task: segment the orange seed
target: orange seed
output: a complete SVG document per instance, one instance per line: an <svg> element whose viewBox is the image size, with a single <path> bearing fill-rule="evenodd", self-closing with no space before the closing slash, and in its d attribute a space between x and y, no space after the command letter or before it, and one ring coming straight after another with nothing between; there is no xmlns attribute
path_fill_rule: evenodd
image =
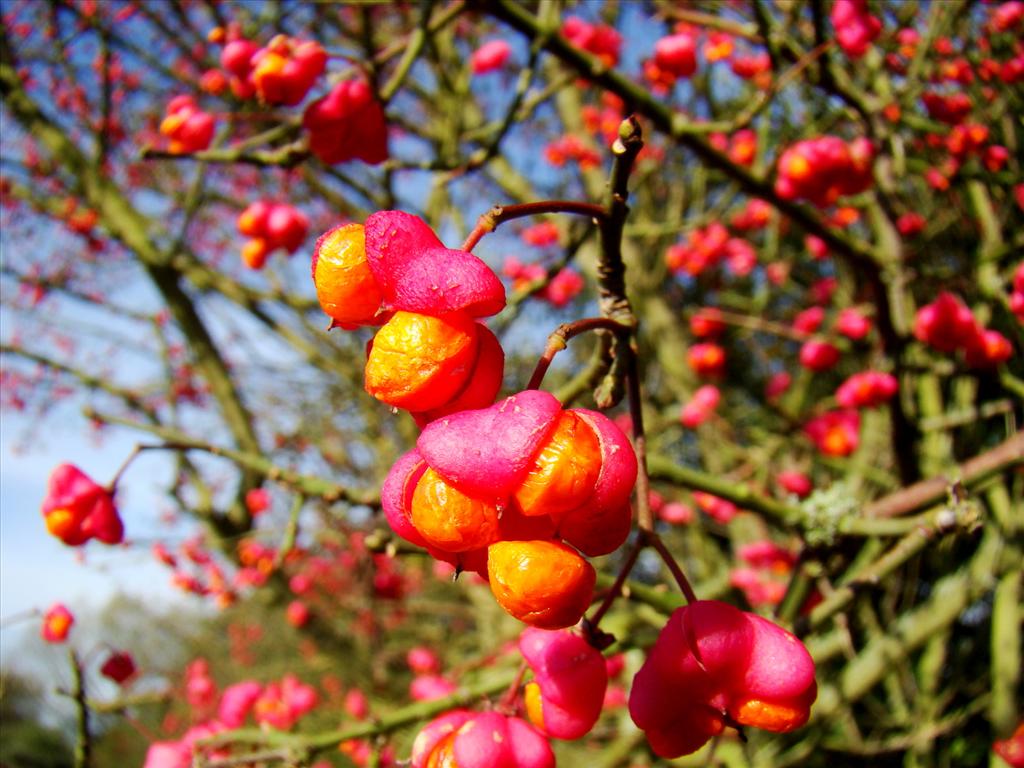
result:
<svg viewBox="0 0 1024 768"><path fill-rule="evenodd" d="M548 514L557 515L579 507L590 497L601 470L602 459L600 443L592 428L572 411L562 411L547 442L536 455L531 468L514 496L524 514L530 516Z"/></svg>
<svg viewBox="0 0 1024 768"><path fill-rule="evenodd" d="M466 495L449 485L432 469L428 468L420 479L413 493L411 505L411 522L430 545L449 552L464 552L485 547L498 539L498 513L495 505Z"/></svg>
<svg viewBox="0 0 1024 768"><path fill-rule="evenodd" d="M545 629L560 629L576 624L590 604L597 575L592 566L574 550L562 543L551 541L501 541L490 545L488 552L488 574L492 592L501 606L513 616L525 623Z"/></svg>
<svg viewBox="0 0 1024 768"><path fill-rule="evenodd" d="M374 339L365 370L365 387L368 393L382 402L412 411L424 411L440 407L460 391L471 372L477 345L477 327L473 320L463 313L453 313L442 318L399 311L382 327Z"/></svg>

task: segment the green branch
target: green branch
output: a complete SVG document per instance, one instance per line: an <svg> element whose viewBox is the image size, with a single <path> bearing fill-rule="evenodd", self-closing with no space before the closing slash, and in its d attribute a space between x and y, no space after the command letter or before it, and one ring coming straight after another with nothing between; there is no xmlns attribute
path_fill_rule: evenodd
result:
<svg viewBox="0 0 1024 768"><path fill-rule="evenodd" d="M331 481L277 465L260 454L247 452L233 448L215 445L191 436L171 427L144 424L87 409L86 417L105 423L129 427L155 436L165 441L167 450L200 451L232 461L241 469L285 486L306 496L319 498L330 503L342 501L358 505L379 506L379 493L354 491Z"/></svg>
<svg viewBox="0 0 1024 768"><path fill-rule="evenodd" d="M978 513L973 506L965 504L956 509L943 508L928 516L928 521L914 521L913 530L897 542L890 550L873 562L854 573L847 572L842 586L829 595L807 615L796 622L796 631L800 636L820 627L830 618L847 607L857 595L866 589L874 588L881 584L898 569L924 550L937 536L949 533L964 532L978 526ZM855 527L858 521L854 520L850 524Z"/></svg>
<svg viewBox="0 0 1024 768"><path fill-rule="evenodd" d="M790 505L756 493L751 487L743 483L739 483L689 467L680 465L660 455L652 455L649 459L649 465L652 478L664 480L690 489L703 491L727 500L745 509L762 514L775 524L789 528L795 525L803 516L799 508Z"/></svg>
<svg viewBox="0 0 1024 768"><path fill-rule="evenodd" d="M425 720L451 709L469 706L481 699L506 689L515 677L515 672L507 671L490 680L461 688L453 694L436 700L420 702L404 707L378 719L361 724L318 733L306 734L246 729L222 732L197 742L206 747L246 744L300 748L315 750L327 749L345 741L368 738L389 733L411 724Z"/></svg>

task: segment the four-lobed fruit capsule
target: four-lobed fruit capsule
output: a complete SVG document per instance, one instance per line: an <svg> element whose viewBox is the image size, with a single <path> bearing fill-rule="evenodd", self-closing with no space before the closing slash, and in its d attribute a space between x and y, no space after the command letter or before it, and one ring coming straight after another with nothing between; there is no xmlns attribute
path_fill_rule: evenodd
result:
<svg viewBox="0 0 1024 768"><path fill-rule="evenodd" d="M604 415L583 409L563 410L557 399L543 391L524 391L485 409L461 411L428 424L413 449L395 464L382 489L382 505L390 525L398 535L464 567L482 570L483 565L496 600L512 615L537 627L556 628L575 624L589 605L596 575L584 557L606 554L619 547L628 535L631 519L628 501L637 473L637 460L627 437Z"/></svg>

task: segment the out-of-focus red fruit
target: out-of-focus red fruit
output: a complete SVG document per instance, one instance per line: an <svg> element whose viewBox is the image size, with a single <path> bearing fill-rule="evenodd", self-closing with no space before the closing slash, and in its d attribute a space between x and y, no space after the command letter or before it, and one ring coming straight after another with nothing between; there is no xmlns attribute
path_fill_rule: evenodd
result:
<svg viewBox="0 0 1024 768"><path fill-rule="evenodd" d="M500 39L496 39L487 42L473 52L470 60L471 70L475 76L499 70L505 65L511 53L511 47L507 41Z"/></svg>
<svg viewBox="0 0 1024 768"><path fill-rule="evenodd" d="M47 493L41 508L47 530L69 546L78 546L95 537L106 544L117 544L123 540L123 525L110 492L95 482L74 465L64 463L55 468L49 479Z"/></svg>
<svg viewBox="0 0 1024 768"><path fill-rule="evenodd" d="M859 445L860 416L857 410L847 409L827 412L808 421L804 426L804 432L815 444L819 451L826 455L837 456L847 456L853 453Z"/></svg>
<svg viewBox="0 0 1024 768"><path fill-rule="evenodd" d="M691 333L698 338L717 338L725 329L725 323L722 319L721 311L713 307L704 307L699 309L691 317L689 322Z"/></svg>
<svg viewBox="0 0 1024 768"><path fill-rule="evenodd" d="M365 694L358 688L352 688L347 693L344 700L343 707L347 714L358 720L363 720L368 716L369 712L368 700Z"/></svg>
<svg viewBox="0 0 1024 768"><path fill-rule="evenodd" d="M920 308L915 316L914 337L940 352L949 353L965 346L977 333L977 322L969 309L958 296L948 292L941 292L934 302Z"/></svg>
<svg viewBox="0 0 1024 768"><path fill-rule="evenodd" d="M562 35L572 44L600 58L606 66L613 67L618 63L622 39L621 35L614 28L604 24L592 24L577 16L569 16L564 20L561 31Z"/></svg>
<svg viewBox="0 0 1024 768"><path fill-rule="evenodd" d="M372 164L381 163L388 158L387 129L383 108L375 98L369 84L361 78L340 81L328 94L309 105L304 113L303 124L309 135L310 151L323 162L332 165L356 159Z"/></svg>
<svg viewBox="0 0 1024 768"><path fill-rule="evenodd" d="M696 70L696 41L693 35L686 33L680 33L661 38L655 43L654 52L654 61L660 69L670 73L676 77L689 78Z"/></svg>
<svg viewBox="0 0 1024 768"><path fill-rule="evenodd" d="M834 204L840 196L856 194L869 188L873 184L872 167L875 151L870 141L862 138L848 143L837 137L828 135L810 139L801 140L786 149L779 158L775 191L785 199L806 199L820 207Z"/></svg>
<svg viewBox="0 0 1024 768"><path fill-rule="evenodd" d="M681 502L675 501L665 503L656 513L659 519L667 523L675 525L683 525L691 523L695 518L695 513L691 507Z"/></svg>
<svg viewBox="0 0 1024 768"><path fill-rule="evenodd" d="M726 356L724 348L716 344L710 343L699 343L690 347L687 358L690 367L698 376L719 377L725 372Z"/></svg>
<svg viewBox="0 0 1024 768"><path fill-rule="evenodd" d="M216 126L214 117L206 112L201 111L191 96L186 95L175 97L168 105L165 116L159 127L160 133L170 138L169 152L176 154L198 152L208 148L212 140Z"/></svg>
<svg viewBox="0 0 1024 768"><path fill-rule="evenodd" d="M880 19L870 14L867 0L835 0L830 15L836 35L836 40L850 59L859 59L866 53L871 44L881 32L882 24Z"/></svg>
<svg viewBox="0 0 1024 768"><path fill-rule="evenodd" d="M796 563L797 558L794 553L769 540L758 540L738 547L737 556L755 568L764 569L780 574L788 573Z"/></svg>
<svg viewBox="0 0 1024 768"><path fill-rule="evenodd" d="M898 388L897 380L891 374L874 371L864 371L852 375L839 387L836 393L836 401L842 408L853 408L874 407L885 403L894 396Z"/></svg>
<svg viewBox="0 0 1024 768"><path fill-rule="evenodd" d="M246 506L248 511L251 516L256 517L262 514L270 508L270 495L266 488L254 488L247 492L245 499Z"/></svg>
<svg viewBox="0 0 1024 768"><path fill-rule="evenodd" d="M310 610L306 603L298 600L294 600L289 603L286 609L286 620L292 626L298 628L302 628L309 622L310 616Z"/></svg>
<svg viewBox="0 0 1024 768"><path fill-rule="evenodd" d="M101 674L116 683L122 685L135 676L137 669L133 657L128 652L112 652L103 663L100 669Z"/></svg>
<svg viewBox="0 0 1024 768"><path fill-rule="evenodd" d="M857 310L852 308L847 308L840 311L836 321L835 330L842 335L855 341L863 339L870 331L872 327L872 323L870 319Z"/></svg>
<svg viewBox="0 0 1024 768"><path fill-rule="evenodd" d="M416 676L411 682L409 691L411 699L415 701L431 701L443 698L450 695L459 688L455 683L441 676L432 674L422 674Z"/></svg>
<svg viewBox="0 0 1024 768"><path fill-rule="evenodd" d="M222 67L240 80L246 80L252 69L252 58L260 48L253 40L239 39L227 43L221 53L220 62Z"/></svg>
<svg viewBox="0 0 1024 768"><path fill-rule="evenodd" d="M1008 764L1012 768L1024 768L1024 720L1017 727L1014 732L1009 738L1001 740L996 740L993 744L993 751Z"/></svg>
<svg viewBox="0 0 1024 768"><path fill-rule="evenodd" d="M829 370L834 367L839 360L840 354L838 348L828 342L812 340L805 343L800 350L799 360L801 365L815 372L821 372Z"/></svg>
<svg viewBox="0 0 1024 768"><path fill-rule="evenodd" d="M701 424L709 418L717 407L721 397L720 390L715 385L704 385L697 390L691 399L683 406L680 417L681 424L686 427L692 429Z"/></svg>
<svg viewBox="0 0 1024 768"><path fill-rule="evenodd" d="M546 739L525 721L493 712L474 713L464 710L455 710L437 718L426 726L415 739L412 752L412 768L539 768L555 768L555 757Z"/></svg>
<svg viewBox="0 0 1024 768"><path fill-rule="evenodd" d="M1009 340L997 331L989 329L979 329L978 333L969 339L965 346L965 361L971 368L993 368L1009 360L1013 354L1013 349Z"/></svg>
<svg viewBox="0 0 1024 768"><path fill-rule="evenodd" d="M698 491L693 493L693 498L699 509L700 509L713 519L723 524L727 524L733 520L739 511L736 505L727 500L709 493Z"/></svg>
<svg viewBox="0 0 1024 768"><path fill-rule="evenodd" d="M770 401L776 400L784 394L790 388L792 377L788 372L782 371L772 375L766 383L765 390L765 397Z"/></svg>
<svg viewBox="0 0 1024 768"><path fill-rule="evenodd" d="M440 661L435 651L424 646L417 646L412 648L407 652L406 659L408 666L414 673L422 675L427 674L437 674L440 670L441 666Z"/></svg>
<svg viewBox="0 0 1024 768"><path fill-rule="evenodd" d="M818 306L814 306L799 312L794 319L792 325L794 330L807 334L812 334L816 332L824 319L825 312L823 308Z"/></svg>
<svg viewBox="0 0 1024 768"><path fill-rule="evenodd" d="M268 104L281 104L287 106L294 106L300 103L325 69L327 56L320 44L314 41L300 41L279 34L265 47L256 52L251 58L252 69L250 79L261 101Z"/></svg>
<svg viewBox="0 0 1024 768"><path fill-rule="evenodd" d="M288 204L274 202L267 200L258 200L246 207L238 217L236 225L240 233L251 238L242 248L243 261L251 268L260 270L269 254L276 249L282 249L290 254L295 252L305 240L308 230L308 219L302 212Z"/></svg>
<svg viewBox="0 0 1024 768"><path fill-rule="evenodd" d="M795 495L801 499L806 498L814 488L811 479L801 472L793 470L779 472L776 476L776 483L786 492Z"/></svg>
<svg viewBox="0 0 1024 768"><path fill-rule="evenodd" d="M41 630L41 636L46 642L56 644L65 642L75 619L72 613L62 603L56 603L44 614Z"/></svg>
<svg viewBox="0 0 1024 768"><path fill-rule="evenodd" d="M227 90L229 84L227 79L221 70L215 69L210 69L203 73L199 82L200 88L205 92L214 95L219 95L223 93Z"/></svg>
<svg viewBox="0 0 1024 768"><path fill-rule="evenodd" d="M261 238L254 238L244 243L241 254L243 262L248 268L255 270L262 269L266 262L271 250L266 240Z"/></svg>

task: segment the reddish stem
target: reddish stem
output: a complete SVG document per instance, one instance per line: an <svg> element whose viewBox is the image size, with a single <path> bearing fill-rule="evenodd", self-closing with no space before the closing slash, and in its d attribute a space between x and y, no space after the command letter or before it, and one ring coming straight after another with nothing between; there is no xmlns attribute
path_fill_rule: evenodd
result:
<svg viewBox="0 0 1024 768"><path fill-rule="evenodd" d="M521 664L515 677L498 705L497 709L507 714L513 714L516 708L515 703L517 697L524 678L529 667L525 659Z"/></svg>
<svg viewBox="0 0 1024 768"><path fill-rule="evenodd" d="M586 332L597 330L606 330L618 333L627 332L631 330L628 326L611 319L602 317L587 318L570 323L562 324L549 336L545 350L538 362L527 386L526 390L535 390L539 388L548 369L556 354L566 348L566 343L576 336Z"/></svg>
<svg viewBox="0 0 1024 768"><path fill-rule="evenodd" d="M674 557L657 534L652 533L648 535L648 542L657 552L671 572L682 592L688 604L699 601L688 579L676 561Z"/></svg>
<svg viewBox="0 0 1024 768"><path fill-rule="evenodd" d="M605 208L596 204L567 200L552 200L502 206L496 206L479 218L476 226L460 248L470 253L483 236L493 231L502 223L513 219L549 213L568 213L586 216L602 222L608 214Z"/></svg>
<svg viewBox="0 0 1024 768"><path fill-rule="evenodd" d="M107 492L111 495L115 493L118 484L121 478L130 465L139 455L143 451L153 446L145 446L138 443L132 450L118 469L110 482L106 487Z"/></svg>
<svg viewBox="0 0 1024 768"><path fill-rule="evenodd" d="M596 630L600 622L622 591L623 585L631 572L640 554L646 543L644 535L640 534L634 543L613 584L593 616L587 619L587 625L588 633Z"/></svg>

